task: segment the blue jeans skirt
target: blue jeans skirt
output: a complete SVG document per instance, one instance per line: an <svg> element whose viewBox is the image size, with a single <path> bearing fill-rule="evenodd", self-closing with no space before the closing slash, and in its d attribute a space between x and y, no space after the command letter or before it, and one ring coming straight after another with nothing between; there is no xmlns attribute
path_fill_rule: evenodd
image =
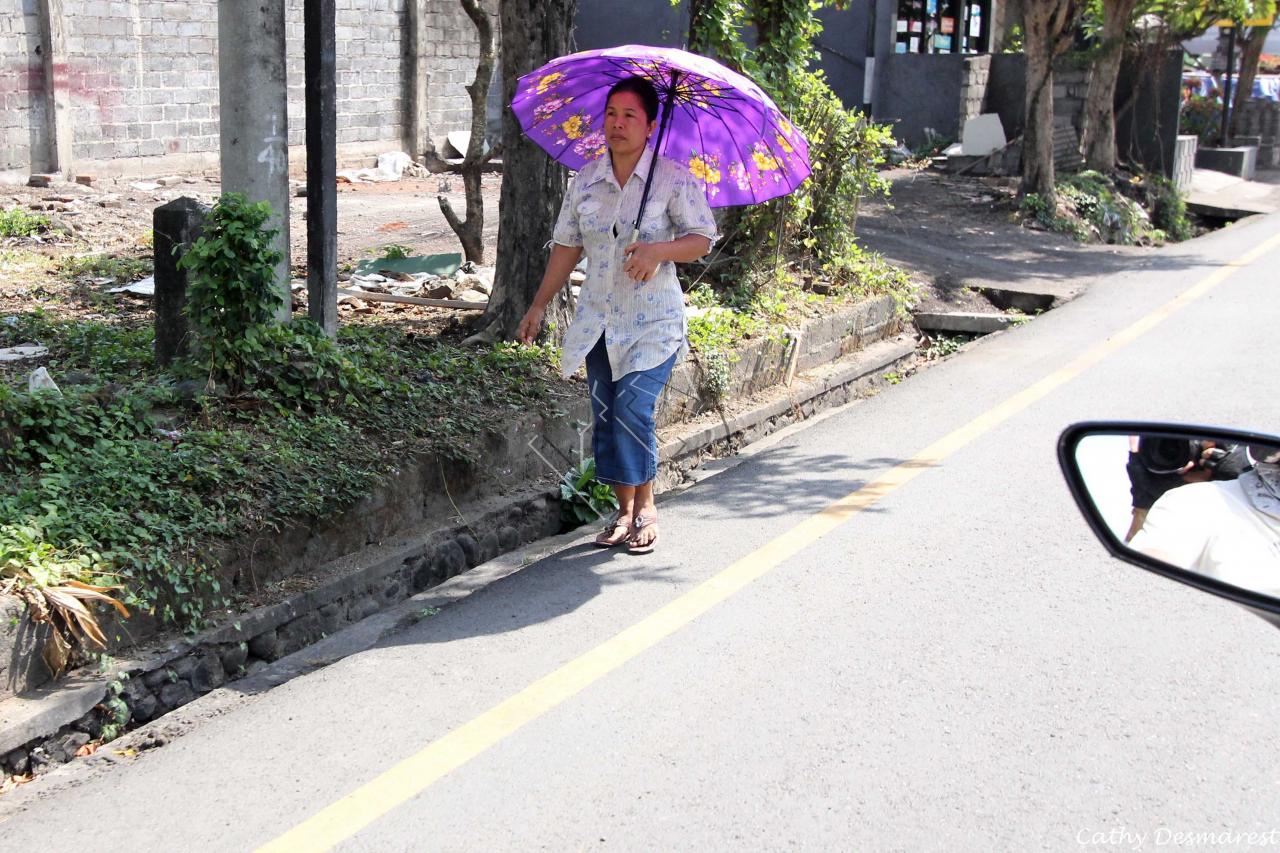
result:
<svg viewBox="0 0 1280 853"><path fill-rule="evenodd" d="M656 405L673 368L677 352L656 367L627 374L615 381L612 377L603 335L586 357L586 371L593 415L593 453L595 458L597 479L609 485L639 486L656 478L658 457L655 417Z"/></svg>

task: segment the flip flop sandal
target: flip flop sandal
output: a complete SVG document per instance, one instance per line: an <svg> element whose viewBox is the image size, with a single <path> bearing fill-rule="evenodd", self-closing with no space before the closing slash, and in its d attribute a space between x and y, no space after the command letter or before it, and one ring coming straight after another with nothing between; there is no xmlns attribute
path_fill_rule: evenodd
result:
<svg viewBox="0 0 1280 853"><path fill-rule="evenodd" d="M639 515L632 520L632 532L628 539L628 552L634 554L647 554L653 552L658 538L658 530L654 530L652 539L648 544L642 545L633 544L635 535L645 527L656 524L656 517Z"/></svg>
<svg viewBox="0 0 1280 853"><path fill-rule="evenodd" d="M596 537L594 544L598 547L607 548L616 547L626 544L630 537L630 524L620 521L620 513L616 513L604 524L601 534ZM619 539L610 542L611 536L619 527L627 532Z"/></svg>

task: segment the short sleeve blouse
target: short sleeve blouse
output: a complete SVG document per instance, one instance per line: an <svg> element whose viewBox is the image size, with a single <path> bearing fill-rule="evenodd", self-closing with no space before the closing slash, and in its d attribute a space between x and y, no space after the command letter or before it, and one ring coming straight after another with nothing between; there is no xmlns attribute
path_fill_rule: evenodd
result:
<svg viewBox="0 0 1280 853"><path fill-rule="evenodd" d="M625 186L619 188L608 153L584 167L574 178L565 197L553 235L554 243L584 248L588 261L587 277L581 289L574 318L564 340L560 366L566 378L575 372L603 334L613 379L662 364L673 354L687 351L684 302L673 262L663 262L648 282L634 282L624 271L623 249L633 241L633 230L653 152L647 148ZM703 186L681 163L659 157L638 238L640 242L664 242L697 233L713 241L719 237Z"/></svg>

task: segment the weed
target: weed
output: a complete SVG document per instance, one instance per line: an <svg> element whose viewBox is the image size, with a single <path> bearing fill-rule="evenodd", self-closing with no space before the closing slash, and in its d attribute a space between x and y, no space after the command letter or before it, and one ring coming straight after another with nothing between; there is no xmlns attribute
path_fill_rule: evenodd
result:
<svg viewBox="0 0 1280 853"><path fill-rule="evenodd" d="M29 212L23 208L15 207L7 209L0 210L0 238L21 237L30 237L47 231L50 226L49 219L41 214Z"/></svg>
<svg viewBox="0 0 1280 853"><path fill-rule="evenodd" d="M413 251L410 247L398 244L389 244L374 252L379 254L380 260L395 260L408 258L412 255Z"/></svg>
<svg viewBox="0 0 1280 853"><path fill-rule="evenodd" d="M595 458L587 457L563 475L560 488L562 519L567 525L578 526L608 515L619 508L616 496L610 487L596 479Z"/></svg>
<svg viewBox="0 0 1280 853"><path fill-rule="evenodd" d="M1050 230L1067 234L1079 241L1131 245L1158 245L1170 238L1177 240L1191 236L1191 227L1185 211L1185 204L1172 184L1155 176L1135 175L1126 179L1123 175L1107 176L1095 171L1087 171L1065 177L1057 186L1057 203L1053 205L1037 194L1029 194L1020 202L1023 215Z"/></svg>
<svg viewBox="0 0 1280 853"><path fill-rule="evenodd" d="M930 338L929 343L921 352L921 357L928 361L943 359L957 352L965 345L980 336L967 334L938 334Z"/></svg>

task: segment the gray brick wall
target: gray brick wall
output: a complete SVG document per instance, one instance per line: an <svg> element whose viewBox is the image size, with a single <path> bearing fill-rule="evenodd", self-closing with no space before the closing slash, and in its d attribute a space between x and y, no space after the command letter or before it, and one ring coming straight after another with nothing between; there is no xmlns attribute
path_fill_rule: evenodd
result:
<svg viewBox="0 0 1280 853"><path fill-rule="evenodd" d="M34 51L38 39L33 0L0 0L0 171L26 169L31 160L32 137L35 132L37 144L43 144L43 110L38 93L31 92L31 82L39 80L39 75L30 73L29 61L38 61Z"/></svg>
<svg viewBox="0 0 1280 853"><path fill-rule="evenodd" d="M428 92L428 117L432 139L439 145L448 131L469 128L471 119L470 98L464 87L473 81L479 54L479 45L475 27L456 0L424 0L430 73ZM496 14L491 18L494 26L495 52L498 47L499 32ZM492 14L497 12L497 0L488 0L484 5Z"/></svg>
<svg viewBox="0 0 1280 853"><path fill-rule="evenodd" d="M215 164L218 142L217 0L64 0L68 77L74 135L73 157L79 162L195 155ZM406 29L406 0L337 0L338 145L369 150L401 148L405 112L403 79L412 40ZM44 142L39 88L42 79L35 50L38 40L33 0L0 0L0 172L38 167ZM469 100L464 88L473 77L479 47L473 26L456 0L417 0L426 4L428 96L431 135L439 142L447 132L469 126ZM303 0L288 0L289 140L295 147L304 144Z"/></svg>

